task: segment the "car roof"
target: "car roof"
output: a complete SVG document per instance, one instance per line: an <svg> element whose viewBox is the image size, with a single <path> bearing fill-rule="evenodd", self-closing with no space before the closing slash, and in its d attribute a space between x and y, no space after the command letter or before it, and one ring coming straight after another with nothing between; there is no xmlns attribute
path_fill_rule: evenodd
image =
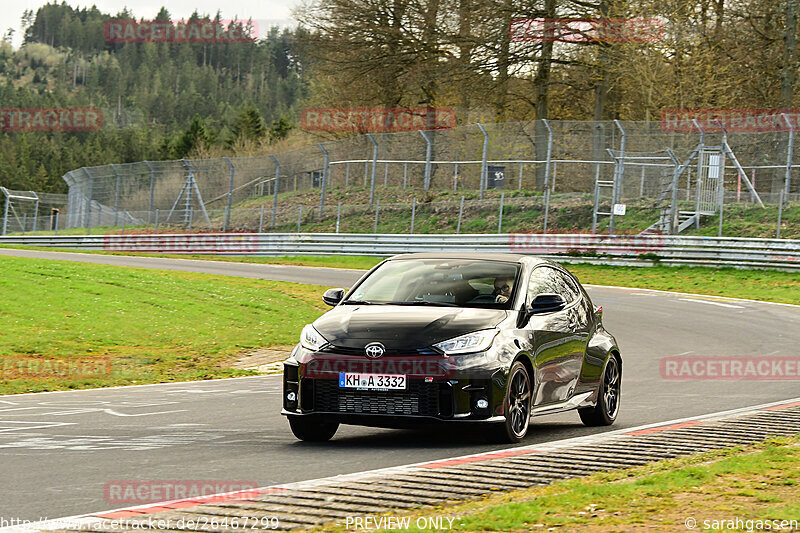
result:
<svg viewBox="0 0 800 533"><path fill-rule="evenodd" d="M521 263L525 263L530 265L545 264L554 264L552 261L528 255L521 254L503 253L469 252L428 252L424 253L412 253L396 255L389 258L393 260L396 259L471 259L501 261Z"/></svg>

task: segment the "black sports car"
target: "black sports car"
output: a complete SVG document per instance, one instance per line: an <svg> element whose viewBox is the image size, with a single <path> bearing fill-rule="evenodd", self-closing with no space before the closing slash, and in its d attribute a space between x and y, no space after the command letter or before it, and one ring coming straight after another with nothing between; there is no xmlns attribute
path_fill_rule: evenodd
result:
<svg viewBox="0 0 800 533"><path fill-rule="evenodd" d="M322 299L334 308L303 329L301 339L284 365L283 410L297 439L319 441L331 439L340 423L397 428L429 421L494 422L500 439L517 443L525 437L531 416L576 408L585 425L613 424L619 409L622 362L615 338L602 327L602 308L596 308L576 278L556 263L528 256L505 254L423 254L400 255L385 260L364 275L345 296L345 289L328 289Z"/></svg>

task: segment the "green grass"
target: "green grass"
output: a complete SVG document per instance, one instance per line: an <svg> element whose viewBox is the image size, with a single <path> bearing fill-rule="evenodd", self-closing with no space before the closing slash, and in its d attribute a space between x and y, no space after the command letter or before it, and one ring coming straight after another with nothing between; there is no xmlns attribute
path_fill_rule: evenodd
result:
<svg viewBox="0 0 800 533"><path fill-rule="evenodd" d="M0 257L0 290L4 296L0 301L0 354L5 370L0 376L0 393L31 392L128 384L205 379L246 375L251 372L231 369L229 365L237 356L256 348L294 344L303 325L312 321L324 311L319 297L322 287L252 279L11 257ZM112 361L111 374L85 377L71 377L11 375L8 371L20 360L36 360L47 362L83 360L95 356L106 356Z"/></svg>
<svg viewBox="0 0 800 533"><path fill-rule="evenodd" d="M743 270L728 268L691 267L686 266L674 267L661 266L643 267L614 266L583 264L568 264L569 258L565 257L562 263L584 283L588 284L630 287L731 297L800 305L800 277L796 273L764 270ZM367 256L301 256L267 257L198 255L144 254L96 251L87 253L165 257L263 264L277 264L327 267L366 270L380 262L384 258ZM15 247L19 248L58 251L69 251L57 248Z"/></svg>
<svg viewBox="0 0 800 533"><path fill-rule="evenodd" d="M567 268L577 276L582 283L587 284L620 286L731 297L793 304L800 305L800 277L797 273L761 270L741 270L729 268L679 267L656 266L652 267L633 267L578 264L564 264Z"/></svg>
<svg viewBox="0 0 800 533"><path fill-rule="evenodd" d="M420 531L415 526L419 517L452 517L455 531L498 531L511 532L534 531L585 531L594 532L639 530L668 531L687 531L686 520L691 518L697 521L697 530L703 530L705 520L749 519L754 520L800 520L800 439L796 437L769 440L752 446L715 451L567 481L560 481L544 487L494 495L482 500L404 514L411 516L411 531ZM342 526L327 526L317 530L344 531ZM723 525L712 530L729 530Z"/></svg>

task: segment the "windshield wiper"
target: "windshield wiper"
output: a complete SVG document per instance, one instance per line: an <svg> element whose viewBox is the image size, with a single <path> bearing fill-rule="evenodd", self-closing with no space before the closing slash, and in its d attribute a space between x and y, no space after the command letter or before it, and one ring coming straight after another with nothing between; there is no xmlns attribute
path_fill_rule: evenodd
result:
<svg viewBox="0 0 800 533"><path fill-rule="evenodd" d="M382 303L363 300L345 300L341 303L344 305L381 305Z"/></svg>
<svg viewBox="0 0 800 533"><path fill-rule="evenodd" d="M421 300L419 301L397 301L387 302L386 305L413 306L432 306L455 307L459 307L459 305L454 303L444 302L438 302Z"/></svg>

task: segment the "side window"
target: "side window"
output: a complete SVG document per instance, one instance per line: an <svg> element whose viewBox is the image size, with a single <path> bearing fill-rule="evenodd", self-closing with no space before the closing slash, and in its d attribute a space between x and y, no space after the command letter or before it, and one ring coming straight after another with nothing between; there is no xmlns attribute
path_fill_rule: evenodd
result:
<svg viewBox="0 0 800 533"><path fill-rule="evenodd" d="M568 304L576 300L578 296L578 290L573 281L558 271L549 267L544 266L534 269L531 275L528 287L528 302L532 301L537 295L546 293L557 294L561 295Z"/></svg>
<svg viewBox="0 0 800 533"><path fill-rule="evenodd" d="M555 271L555 275L562 281L560 285L562 288L562 296L568 304L575 301L580 296L579 290L573 279L569 276L559 271Z"/></svg>

